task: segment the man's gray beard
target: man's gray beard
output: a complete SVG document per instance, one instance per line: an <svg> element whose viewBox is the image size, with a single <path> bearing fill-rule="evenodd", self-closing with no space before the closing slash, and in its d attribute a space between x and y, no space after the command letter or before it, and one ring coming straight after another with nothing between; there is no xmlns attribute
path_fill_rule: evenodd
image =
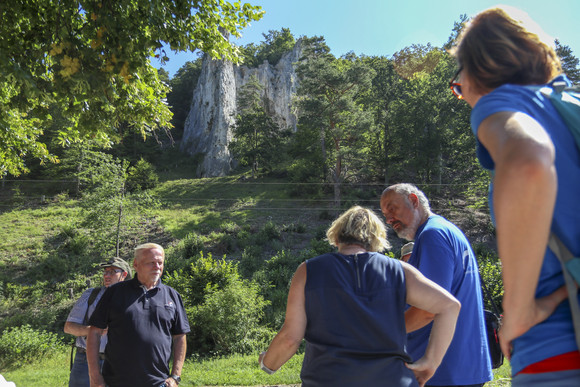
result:
<svg viewBox="0 0 580 387"><path fill-rule="evenodd" d="M411 233L411 231L409 227L404 227L403 229L397 232L396 230L396 233L398 237L404 239L408 241L410 241L414 240L414 233Z"/></svg>

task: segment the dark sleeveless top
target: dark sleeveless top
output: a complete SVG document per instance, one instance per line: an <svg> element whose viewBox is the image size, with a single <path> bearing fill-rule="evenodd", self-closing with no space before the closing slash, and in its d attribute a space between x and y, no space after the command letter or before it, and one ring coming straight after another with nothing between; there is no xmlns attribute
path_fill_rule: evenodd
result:
<svg viewBox="0 0 580 387"><path fill-rule="evenodd" d="M406 292L404 271L400 262L378 253L366 253L348 256L337 253L330 253L307 260L307 280L305 286L305 305L307 320L305 338L307 342L301 377L303 387L320 386L418 386L413 373L403 364L412 360L406 352L406 335L404 313L406 302Z"/></svg>

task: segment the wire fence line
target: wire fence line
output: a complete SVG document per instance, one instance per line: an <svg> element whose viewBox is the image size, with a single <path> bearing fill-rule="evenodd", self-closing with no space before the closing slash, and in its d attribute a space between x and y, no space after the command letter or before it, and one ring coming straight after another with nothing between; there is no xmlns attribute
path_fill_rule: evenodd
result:
<svg viewBox="0 0 580 387"><path fill-rule="evenodd" d="M259 192L261 196L244 190L236 197L217 197L210 190L221 186L232 187L291 187L294 191L290 196L304 194L299 191L300 187L332 187L332 183L324 182L271 182L243 180L239 179L235 181L213 181L209 184L193 180L186 184L191 184L192 192L186 191L183 196L171 196L171 187L164 193L156 196L163 205L179 204L193 206L211 206L222 211L234 212L239 211L302 211L306 208L310 211L335 211L346 206L357 204L380 212L379 201L381 189L388 185L376 182L364 183L345 183L341 185L342 196L340 201L341 205L337 207L336 201L330 192L325 193L329 197L303 197L273 198L263 197L268 191ZM78 181L61 179L1 179L0 195L10 199L0 201L0 208L4 209L13 207L17 204L33 206L47 204L62 200L63 192L69 190L76 191ZM425 191L435 190L450 193L454 190L463 190L472 184L464 181L464 183L416 183L417 186ZM429 200L435 208L440 204L453 204L454 199L437 199L433 198ZM366 189L367 193L363 195L349 194L348 189ZM28 185L41 192L31 195L28 189L21 189L23 185ZM44 189L42 184L59 186ZM234 191L228 188L227 195L231 196ZM276 195L279 191L273 191L272 195ZM175 189L183 189L182 185ZM368 199L369 194L375 196Z"/></svg>

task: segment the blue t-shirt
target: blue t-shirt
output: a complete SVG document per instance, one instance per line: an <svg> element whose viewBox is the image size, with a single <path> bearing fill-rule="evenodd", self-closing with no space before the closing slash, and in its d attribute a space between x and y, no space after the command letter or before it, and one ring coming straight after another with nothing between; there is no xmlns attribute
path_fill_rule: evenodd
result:
<svg viewBox="0 0 580 387"><path fill-rule="evenodd" d="M471 114L471 126L476 137L481 122L492 114L500 112L522 112L532 117L545 129L555 146L555 164L557 175L557 194L551 229L576 257L580 255L580 153L572 135L549 100L540 93L518 85L504 85L479 99ZM557 355L577 350L568 301L564 301L547 320L535 326L513 342L513 352L511 362L513 375L529 365ZM546 296L565 284L560 263L551 250L546 249L535 297ZM487 150L478 140L477 156L483 167L490 170L494 170L494 163ZM565 76L559 76L554 81L564 80L569 83ZM490 200L490 208L493 213L493 204ZM517 191L513 198L517 201Z"/></svg>
<svg viewBox="0 0 580 387"><path fill-rule="evenodd" d="M305 307L307 322L305 337L307 342L301 375L303 387L323 386L344 387L373 386L413 387L418 385L413 372L404 365L412 360L405 350L406 341L404 311L406 300L406 282L401 262L377 253L366 253L355 255L345 255L337 253L329 253L306 261Z"/></svg>
<svg viewBox="0 0 580 387"><path fill-rule="evenodd" d="M89 321L90 325L103 329L108 328L108 344L105 350L105 358L102 373L107 385L113 387L159 387L169 376L169 363L172 346L172 336L188 333L190 328L180 295L172 288L161 283L149 291L142 287L136 275L133 279L112 285L106 290Z"/></svg>
<svg viewBox="0 0 580 387"><path fill-rule="evenodd" d="M408 263L414 266L424 275L448 291L462 303L454 336L441 364L432 378L428 381L428 385L467 385L483 383L493 379L483 312L483 303L477 262L467 238L455 225L438 215L433 215L417 229L413 251ZM426 326L407 335L408 341L407 348L414 361L424 356L432 326L431 322Z"/></svg>

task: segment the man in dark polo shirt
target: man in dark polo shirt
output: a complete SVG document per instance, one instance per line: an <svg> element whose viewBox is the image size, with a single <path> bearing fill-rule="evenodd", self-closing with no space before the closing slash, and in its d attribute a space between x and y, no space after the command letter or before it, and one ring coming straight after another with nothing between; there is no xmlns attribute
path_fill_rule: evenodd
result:
<svg viewBox="0 0 580 387"><path fill-rule="evenodd" d="M92 387L173 387L178 386L186 352L186 334L191 331L180 295L172 288L161 283L160 279L164 265L164 249L156 244L148 243L136 247L133 265L136 273L132 280L119 283L107 289L89 320L91 326L87 340L87 356ZM105 358L101 376L98 366L98 339L107 330L108 342L105 352ZM173 364L171 373L168 368L173 346Z"/></svg>

